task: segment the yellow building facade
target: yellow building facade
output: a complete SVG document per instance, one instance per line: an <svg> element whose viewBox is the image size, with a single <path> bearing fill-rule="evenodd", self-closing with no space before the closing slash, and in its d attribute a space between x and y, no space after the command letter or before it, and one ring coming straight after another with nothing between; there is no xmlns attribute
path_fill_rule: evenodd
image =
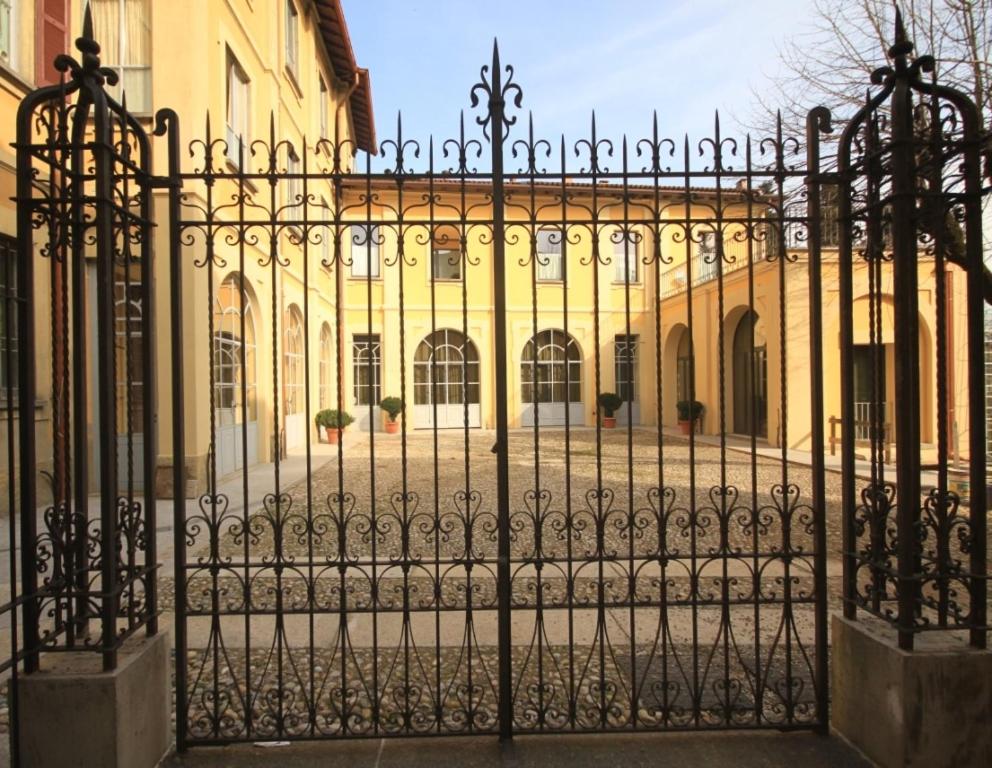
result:
<svg viewBox="0 0 992 768"><path fill-rule="evenodd" d="M325 0L92 0L95 38L103 47L103 63L118 71L129 107L151 129L156 108L176 108L183 147L181 171L198 177L183 188L183 332L187 493L200 492L211 475L221 478L279 455L299 453L319 437L312 420L320 409L341 408L357 418L351 433L381 428L384 418L377 404L387 395L404 398L406 429L495 428L497 377L507 376L509 427L592 427L601 416L597 394L615 391L626 401L618 414L621 425L677 427L677 401L694 399L703 403L702 434L750 434L769 446L810 447L809 276L805 249L789 247L784 263L760 239L742 237L742 224L714 222L715 190L663 190L655 204L666 213L657 221L635 211L657 191L630 187L631 212L605 184L592 222L587 214L595 191L587 184L563 183L564 207L556 189L509 185L507 201L507 371L496 370L492 229L474 222L492 220L491 190L483 183L409 181L403 205L393 183L370 187L359 175L342 185L320 180L321 169L351 170L355 152L376 150L369 73L357 66L339 1ZM169 227L155 231L156 337L159 468L156 483L170 494L172 436ZM13 1L9 24L19 44L0 67L0 96L9 115L36 80L31 69L35 4ZM958 395L953 444L967 446L964 278L949 274L948 384ZM825 423L840 415L837 249L827 248L823 272ZM925 404L936 402L934 262L920 262L921 372ZM0 233L14 233L13 120L0 121ZM38 343L39 434L48 434L50 337ZM867 269L855 268L855 345L868 344ZM886 402L894 403L891 303L882 302ZM305 222L268 231L250 223L252 211L238 210L238 200L260 204L271 218ZM724 191L719 216L731 221L744 215L745 195ZM66 6L66 33L80 34L83 9L77 2ZM154 141L153 171L164 175L169 167L165 140ZM936 442L936 408L924 406L923 440ZM157 223L168 221L168 191L157 190L153 209ZM50 311L38 302L38 329L51 328ZM266 177L273 136L277 145L272 183ZM49 291L49 269L37 269L39 291ZM134 305L121 282L117 303ZM882 295L891 295L889 273L883 273ZM118 349L132 342L121 329ZM152 391L140 383L142 403ZM187 154L189 140L204 142Z"/></svg>

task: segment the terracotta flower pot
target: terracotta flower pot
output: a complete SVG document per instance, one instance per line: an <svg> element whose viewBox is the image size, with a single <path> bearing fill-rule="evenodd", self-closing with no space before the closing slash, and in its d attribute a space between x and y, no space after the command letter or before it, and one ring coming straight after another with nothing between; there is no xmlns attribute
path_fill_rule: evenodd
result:
<svg viewBox="0 0 992 768"><path fill-rule="evenodd" d="M616 426L616 416L603 416L602 421L602 425L604 429L614 429Z"/></svg>
<svg viewBox="0 0 992 768"><path fill-rule="evenodd" d="M689 435L693 430L693 426L694 422L687 420L679 420L678 423L682 434Z"/></svg>
<svg viewBox="0 0 992 768"><path fill-rule="evenodd" d="M385 432L388 434L395 434L399 432L399 422L391 420L387 420L385 423Z"/></svg>
<svg viewBox="0 0 992 768"><path fill-rule="evenodd" d="M339 429L334 427L325 427L325 430L328 443L335 444L339 443Z"/></svg>

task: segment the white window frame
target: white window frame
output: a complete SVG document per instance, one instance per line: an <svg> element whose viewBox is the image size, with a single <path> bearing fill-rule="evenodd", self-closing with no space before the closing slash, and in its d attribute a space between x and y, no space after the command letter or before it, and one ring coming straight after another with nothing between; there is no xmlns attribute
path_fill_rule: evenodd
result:
<svg viewBox="0 0 992 768"><path fill-rule="evenodd" d="M379 230L377 225L368 226L361 224L348 227L348 239L351 259L350 274L352 278L370 279L378 279L380 275ZM360 260L357 255L365 252L365 260Z"/></svg>
<svg viewBox="0 0 992 768"><path fill-rule="evenodd" d="M614 277L614 284L637 284L640 280L638 245L634 240L634 233L618 229L611 239L613 243ZM614 238L620 239L618 243Z"/></svg>
<svg viewBox="0 0 992 768"><path fill-rule="evenodd" d="M250 79L234 53L228 47L226 66L226 126L227 158L235 167L239 167L239 136L243 143L246 155L250 144ZM235 97L240 95L242 98L236 101Z"/></svg>
<svg viewBox="0 0 992 768"><path fill-rule="evenodd" d="M582 403L582 358L574 338L559 329L545 329L531 338L524 347L520 365L520 384L521 402L526 404L547 403Z"/></svg>
<svg viewBox="0 0 992 768"><path fill-rule="evenodd" d="M432 280L438 282L460 282L463 278L463 261L460 248L451 244L431 244L431 271ZM457 274L447 275L439 274L438 265L457 270Z"/></svg>
<svg viewBox="0 0 992 768"><path fill-rule="evenodd" d="M718 254L717 241L718 234L716 230L707 229L700 232L699 241L694 262L692 279L694 285L717 278L719 267L717 263Z"/></svg>
<svg viewBox="0 0 992 768"><path fill-rule="evenodd" d="M539 229L536 234L536 245L535 250L537 263L536 270L537 280L541 282L561 282L563 278L563 258L562 249L564 238L564 233L562 229L553 227Z"/></svg>
<svg viewBox="0 0 992 768"><path fill-rule="evenodd" d="M6 56L2 53L2 47L0 47L0 63L13 70L17 70L18 60L18 36L17 32L18 10L15 0L0 0L0 14L4 13L4 9L6 9L7 19L7 29L8 39L6 42L7 47Z"/></svg>
<svg viewBox="0 0 992 768"><path fill-rule="evenodd" d="M378 333L362 333L352 335L353 403L355 407L372 405L378 406L382 398L382 370L381 337ZM360 374L370 374L371 379L362 384Z"/></svg>
<svg viewBox="0 0 992 768"><path fill-rule="evenodd" d="M637 404L639 395L638 380L638 369L639 359L638 348L640 344L639 336L635 334L616 334L614 340L614 359L616 392L626 405L627 401L624 391L625 386L630 387L631 396L630 401ZM629 365L631 377L627 381L628 361L632 364Z"/></svg>
<svg viewBox="0 0 992 768"><path fill-rule="evenodd" d="M295 78L298 72L299 56L299 13L293 0L285 0L285 46L286 66Z"/></svg>
<svg viewBox="0 0 992 768"><path fill-rule="evenodd" d="M304 356L305 334L303 327L303 320L297 305L291 305L285 313L284 346L283 352L284 368L284 382L283 413L287 416L303 413L305 408Z"/></svg>
<svg viewBox="0 0 992 768"><path fill-rule="evenodd" d="M125 11L127 6L126 0L116 0L118 8L118 47L115 52L106 47L106 41L102 42L101 57L101 65L117 72L119 80L117 88L123 90L125 82L125 71L142 71L146 73L146 81L144 91L144 101L140 104L133 102L133 96L128 99L128 110L133 113L142 114L151 112L152 67L150 60L147 64L139 65L125 65L119 62L126 60L127 24ZM152 10L152 0L144 0L149 24L149 48L153 43L150 14ZM87 3L82 3L84 10Z"/></svg>

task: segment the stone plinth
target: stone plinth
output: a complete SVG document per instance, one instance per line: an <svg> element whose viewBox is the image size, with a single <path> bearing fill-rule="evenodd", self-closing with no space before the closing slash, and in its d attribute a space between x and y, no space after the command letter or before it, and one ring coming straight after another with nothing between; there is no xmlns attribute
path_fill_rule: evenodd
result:
<svg viewBox="0 0 992 768"><path fill-rule="evenodd" d="M899 650L895 631L878 621L858 622L834 615L832 629L832 727L883 768L902 768L912 766L967 768L992 765L992 652L974 650L958 638L940 637L948 633L923 633L917 637L914 652Z"/></svg>
<svg viewBox="0 0 992 768"><path fill-rule="evenodd" d="M110 672L102 671L101 655L94 653L50 654L43 659L43 669L37 673L22 676L19 681L21 751L23 765L52 768L154 768L171 748L169 647L166 634L160 633L152 638L135 638L121 649L118 668Z"/></svg>

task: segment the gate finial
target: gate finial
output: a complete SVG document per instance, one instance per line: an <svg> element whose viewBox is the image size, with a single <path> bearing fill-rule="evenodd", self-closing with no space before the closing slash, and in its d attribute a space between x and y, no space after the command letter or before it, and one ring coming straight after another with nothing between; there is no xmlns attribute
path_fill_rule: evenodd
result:
<svg viewBox="0 0 992 768"><path fill-rule="evenodd" d="M87 0L84 11L84 17L82 31L82 39L93 40L94 38L91 5L89 1Z"/></svg>
<svg viewBox="0 0 992 768"><path fill-rule="evenodd" d="M912 52L914 47L912 42L908 39L900 7L895 2L895 28L894 41L888 52L890 57L898 65L906 66L906 59Z"/></svg>

